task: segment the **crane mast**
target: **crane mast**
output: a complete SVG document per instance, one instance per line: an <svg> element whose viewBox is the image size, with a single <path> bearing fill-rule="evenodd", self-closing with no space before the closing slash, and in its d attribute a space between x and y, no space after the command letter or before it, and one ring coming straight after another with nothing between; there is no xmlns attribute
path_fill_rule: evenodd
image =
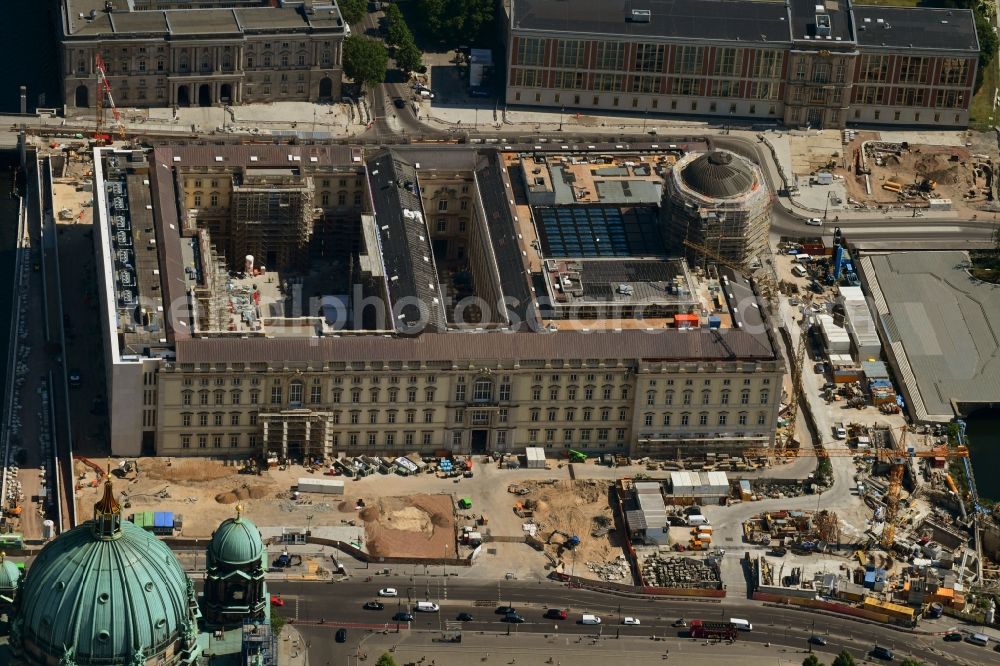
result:
<svg viewBox="0 0 1000 666"><path fill-rule="evenodd" d="M120 113L115 104L110 84L108 80L106 66L101 54L96 54L95 59L95 70L97 78L96 111L96 123L94 140L99 143L104 143L110 140L111 136L105 131L106 109L110 108L114 122L114 129L121 140L125 140L126 136L124 123Z"/></svg>

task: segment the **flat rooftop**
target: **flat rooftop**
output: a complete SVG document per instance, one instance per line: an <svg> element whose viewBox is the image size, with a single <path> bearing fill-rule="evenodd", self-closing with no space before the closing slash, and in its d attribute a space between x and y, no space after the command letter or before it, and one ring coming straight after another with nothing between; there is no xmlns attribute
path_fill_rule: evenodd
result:
<svg viewBox="0 0 1000 666"><path fill-rule="evenodd" d="M969 260L967 253L956 251L922 251L875 254L862 257L859 263L861 274L875 306L878 326L898 379L904 383L911 413L917 420L947 421L955 416L955 412L966 413L980 403L1000 403L1000 290L994 285L974 281L966 270Z"/></svg>
<svg viewBox="0 0 1000 666"><path fill-rule="evenodd" d="M906 47L978 52L979 46L973 10L870 6L854 5L854 14L857 25L857 41L860 45L870 47Z"/></svg>
<svg viewBox="0 0 1000 666"><path fill-rule="evenodd" d="M161 9L131 9L129 0L112 0L112 12L105 11L105 0L62 0L64 37L115 37L128 38L135 34L148 35L178 36L203 34L238 35L262 31L281 32L328 30L334 32L343 32L344 24L336 3L317 0L313 14L304 13L299 4L280 7L254 6L250 3L234 3L242 6L224 7L210 5Z"/></svg>
<svg viewBox="0 0 1000 666"><path fill-rule="evenodd" d="M689 39L696 43L705 40L720 40L756 43L788 43L790 33L787 10L784 3L749 0L644 0L640 4L623 0L578 0L570 4L556 0L513 0L513 29L568 33L578 36L597 34L618 35L635 39L653 37ZM650 9L649 20L644 22L632 20L632 9Z"/></svg>

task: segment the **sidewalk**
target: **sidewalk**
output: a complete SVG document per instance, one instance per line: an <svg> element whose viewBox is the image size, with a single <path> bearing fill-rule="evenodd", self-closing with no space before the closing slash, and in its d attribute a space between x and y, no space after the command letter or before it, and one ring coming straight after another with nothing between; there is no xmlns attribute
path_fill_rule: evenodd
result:
<svg viewBox="0 0 1000 666"><path fill-rule="evenodd" d="M398 665L417 663L423 666L469 666L473 664L498 665L607 666L609 659L635 666L669 663L706 666L738 662L743 666L797 666L802 663L803 654L786 648L767 647L757 644L708 645L681 639L651 640L647 639L614 639L615 627L606 627L602 641L589 636L522 634L514 636L492 635L464 632L462 644L433 643L426 633L395 635L372 634L362 642L359 651L368 657L363 663L374 663L382 653L389 652ZM828 663L833 655L816 654Z"/></svg>

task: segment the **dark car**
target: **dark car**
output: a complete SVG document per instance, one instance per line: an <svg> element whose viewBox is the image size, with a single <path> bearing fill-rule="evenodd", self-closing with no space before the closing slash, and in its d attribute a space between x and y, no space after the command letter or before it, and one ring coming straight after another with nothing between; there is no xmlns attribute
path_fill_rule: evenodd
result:
<svg viewBox="0 0 1000 666"><path fill-rule="evenodd" d="M473 621L473 616L469 613L463 612L458 614L457 619L458 621L465 622Z"/></svg>
<svg viewBox="0 0 1000 666"><path fill-rule="evenodd" d="M870 653L872 657L880 659L889 661L893 660L894 656L892 650L886 647L882 646L875 646L871 653Z"/></svg>
<svg viewBox="0 0 1000 666"><path fill-rule="evenodd" d="M397 97L393 99L393 104L397 109L401 109L405 108L405 102L402 98L398 97Z"/></svg>
<svg viewBox="0 0 1000 666"><path fill-rule="evenodd" d="M827 639L821 636L816 635L812 635L809 639L809 643L820 646L826 646L828 643Z"/></svg>
<svg viewBox="0 0 1000 666"><path fill-rule="evenodd" d="M385 605L380 602L376 601L369 601L364 604L364 609L369 610L383 610Z"/></svg>
<svg viewBox="0 0 1000 666"><path fill-rule="evenodd" d="M82 382L81 374L80 374L79 370L74 369L70 371L68 378L68 382L71 387L79 387Z"/></svg>
<svg viewBox="0 0 1000 666"><path fill-rule="evenodd" d="M402 611L395 614L392 619L397 622L413 622L414 617L411 613Z"/></svg>
<svg viewBox="0 0 1000 666"><path fill-rule="evenodd" d="M944 637L944 641L949 642L961 642L963 639L963 634L959 632L948 632Z"/></svg>
<svg viewBox="0 0 1000 666"><path fill-rule="evenodd" d="M335 638L336 642L341 643L346 642L347 638L347 632L346 628L341 628L336 631Z"/></svg>
<svg viewBox="0 0 1000 666"><path fill-rule="evenodd" d="M504 615L514 613L516 612L514 606L498 606L495 611L496 614Z"/></svg>
<svg viewBox="0 0 1000 666"><path fill-rule="evenodd" d="M814 364L814 373L817 374L823 374L825 371L825 363L819 362L821 363L818 363Z"/></svg>
<svg viewBox="0 0 1000 666"><path fill-rule="evenodd" d="M563 610L554 608L549 608L544 615L545 618L562 620L566 620L568 616L567 612Z"/></svg>
<svg viewBox="0 0 1000 666"><path fill-rule="evenodd" d="M515 612L511 612L504 616L503 621L510 623L523 623L526 621L524 617Z"/></svg>

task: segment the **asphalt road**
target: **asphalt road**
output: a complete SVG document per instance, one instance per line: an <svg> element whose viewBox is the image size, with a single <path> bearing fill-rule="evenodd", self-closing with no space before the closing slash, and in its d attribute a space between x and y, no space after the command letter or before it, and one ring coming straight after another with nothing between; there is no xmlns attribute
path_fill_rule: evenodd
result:
<svg viewBox="0 0 1000 666"><path fill-rule="evenodd" d="M724 603L622 598L563 586L555 582L527 583L506 580L487 583L418 575L412 577L377 577L371 582L312 583L274 582L269 585L272 594L281 596L286 605L279 611L295 623L309 627L346 627L396 630L393 613L410 608L416 601L428 599L441 605L441 613L415 613L411 627L401 624L399 630L438 632L457 626L456 617L461 612L472 613L474 621L461 623L465 631L493 633L531 633L599 635L603 637L630 636L687 637L683 630L671 626L678 618L725 619L736 616L751 621L755 630L741 634L739 640L805 649L812 634L823 636L829 643L822 651L838 653L845 648L859 658L878 644L889 646L900 657L911 656L935 665L942 662L977 664L990 662L995 656L991 651L964 643L945 643L940 636L915 635L872 624L796 610L766 607L748 602ZM386 605L383 611L363 610L363 603L374 599L381 587L396 587L401 597L378 599ZM526 620L525 624L505 624L494 610L499 603L513 605ZM569 610L567 621L547 620L542 616L548 606ZM604 622L596 627L577 623L584 612L601 616ZM641 626L622 626L621 618L629 615L641 619Z"/></svg>

